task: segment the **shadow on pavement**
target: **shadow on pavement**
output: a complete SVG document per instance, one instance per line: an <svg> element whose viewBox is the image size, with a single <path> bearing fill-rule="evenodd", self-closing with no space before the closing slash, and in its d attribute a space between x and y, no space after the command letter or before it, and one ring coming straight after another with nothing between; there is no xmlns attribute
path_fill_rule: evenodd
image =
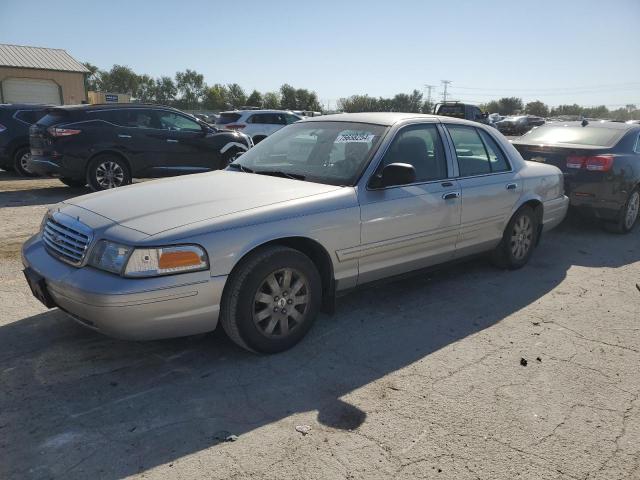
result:
<svg viewBox="0 0 640 480"><path fill-rule="evenodd" d="M440 349L491 326L537 300L562 283L570 266L618 267L640 260L639 231L630 236L616 236L570 221L545 237L527 268L511 272L496 270L480 259L352 293L340 300L334 316L321 316L307 338L293 350L274 356L255 356L236 348L220 333L159 342L133 343L110 339L77 326L58 309L0 327L0 453L0 478L85 478L91 475L115 480L217 445L230 433L239 435L300 412L318 410L318 422L337 429L355 429L368 420L366 412L339 399L344 395L422 359ZM616 262L598 254L605 248L619 250Z"/></svg>

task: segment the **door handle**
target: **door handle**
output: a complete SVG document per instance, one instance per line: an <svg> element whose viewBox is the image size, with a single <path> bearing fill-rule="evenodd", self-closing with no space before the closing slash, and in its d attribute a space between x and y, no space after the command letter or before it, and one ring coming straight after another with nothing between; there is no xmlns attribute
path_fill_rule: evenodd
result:
<svg viewBox="0 0 640 480"><path fill-rule="evenodd" d="M123 134L118 134L119 139L120 138L124 138L128 139L132 138L131 135Z"/></svg>
<svg viewBox="0 0 640 480"><path fill-rule="evenodd" d="M506 185L506 189L509 190L515 190L517 187L517 183L510 183Z"/></svg>
<svg viewBox="0 0 640 480"><path fill-rule="evenodd" d="M167 139L166 142L171 143L178 143L178 140L174 139Z"/></svg>
<svg viewBox="0 0 640 480"><path fill-rule="evenodd" d="M451 182L444 182L440 184L442 185L440 186L445 187L453 187L453 183Z"/></svg>
<svg viewBox="0 0 640 480"><path fill-rule="evenodd" d="M444 194L443 193L442 198L445 200L453 199L461 197L459 192L449 192Z"/></svg>

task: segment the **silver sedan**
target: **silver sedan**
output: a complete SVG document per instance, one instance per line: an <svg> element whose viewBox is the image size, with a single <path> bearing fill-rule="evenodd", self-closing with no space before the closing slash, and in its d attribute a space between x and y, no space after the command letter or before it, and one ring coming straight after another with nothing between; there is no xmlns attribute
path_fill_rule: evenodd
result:
<svg viewBox="0 0 640 480"><path fill-rule="evenodd" d="M483 252L490 252L497 266L516 269L526 264L544 232L562 222L569 204L564 192L562 172L553 166L524 161L516 150L495 130L476 123L445 117L397 113L325 115L282 128L236 160L227 170L149 182L71 199L50 209L39 232L25 243L23 250L24 273L35 296L49 307L59 307L83 325L112 336L130 339L154 339L201 333L215 329L219 321L234 342L253 351L271 353L289 349L307 333L320 309L331 310L338 293L369 282Z"/></svg>

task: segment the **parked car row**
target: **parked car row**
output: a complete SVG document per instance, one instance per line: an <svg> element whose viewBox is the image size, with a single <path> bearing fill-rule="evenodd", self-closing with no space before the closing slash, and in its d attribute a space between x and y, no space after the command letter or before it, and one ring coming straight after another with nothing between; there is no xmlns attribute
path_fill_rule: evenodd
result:
<svg viewBox="0 0 640 480"><path fill-rule="evenodd" d="M251 137L254 144L258 143L268 136L285 126L303 120L303 116L294 113L290 111L274 110L262 110L252 109L250 110L238 110L223 112L220 113L216 122L216 126L223 128L240 131Z"/></svg>
<svg viewBox="0 0 640 480"><path fill-rule="evenodd" d="M545 124L545 119L541 117L530 115L521 115L517 116L511 116L505 117L495 123L496 128L505 135L522 135L535 127Z"/></svg>
<svg viewBox="0 0 640 480"><path fill-rule="evenodd" d="M30 157L29 134L29 127L45 115L47 106L41 105L19 104L5 104L0 106L0 168L7 170L13 170L23 176L29 176L33 175L28 166L28 161Z"/></svg>

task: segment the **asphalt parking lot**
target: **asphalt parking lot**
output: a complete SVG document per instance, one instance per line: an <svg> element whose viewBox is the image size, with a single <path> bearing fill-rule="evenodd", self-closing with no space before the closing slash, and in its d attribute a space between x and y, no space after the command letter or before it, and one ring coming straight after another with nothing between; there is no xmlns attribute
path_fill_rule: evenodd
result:
<svg viewBox="0 0 640 480"><path fill-rule="evenodd" d="M496 270L483 258L352 293L340 299L334 316L322 315L308 337L292 350L275 356L257 356L239 349L219 333L166 341L139 343L112 340L77 325L58 310L46 311L31 295L21 273L20 246L37 229L48 205L86 191L65 187L56 180L19 178L0 172L0 478L213 478L317 479L322 478L573 479L640 479L640 290L640 227L628 236L615 235L572 217L544 237L529 266L514 272Z"/></svg>

